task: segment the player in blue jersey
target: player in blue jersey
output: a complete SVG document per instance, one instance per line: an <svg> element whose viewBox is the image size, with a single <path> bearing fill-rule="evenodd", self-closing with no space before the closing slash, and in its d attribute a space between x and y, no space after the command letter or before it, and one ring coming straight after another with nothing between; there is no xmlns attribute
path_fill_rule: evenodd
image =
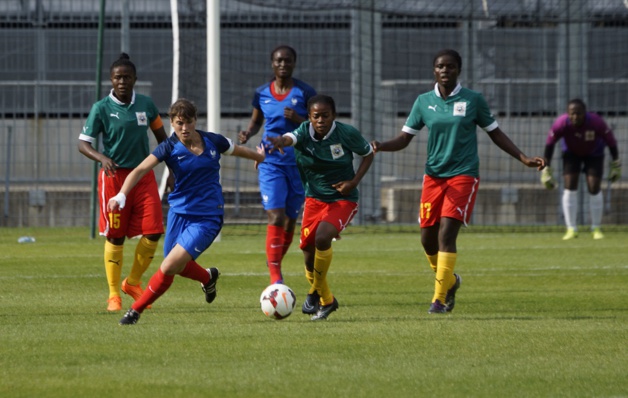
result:
<svg viewBox="0 0 628 398"><path fill-rule="evenodd" d="M223 154L250 159L260 163L264 161L264 154L262 150L256 151L233 143L222 135L196 130L197 108L190 100L179 99L170 107L169 116L175 134L161 144L138 166L127 177L118 194L109 200L108 207L111 212L125 207L126 197L138 181L161 162L165 162L175 177L175 186L168 199L170 205L164 249L164 259L156 273L152 277L142 295L131 307L120 321L120 325L131 325L136 323L144 309L167 291L177 274L200 282L205 294L207 303L211 303L216 298L216 283L220 272L215 268L204 269L194 260L210 246L220 231L223 224L224 201L220 179L220 159Z"/></svg>
<svg viewBox="0 0 628 398"><path fill-rule="evenodd" d="M607 145L612 158L608 179L612 182L617 181L621 175L621 163L619 159L618 146L612 131L598 114L591 112L587 112L585 103L579 99L574 99L568 102L567 113L560 116L553 123L546 139L545 156L548 165L541 174L541 182L549 189L553 189L556 184L549 166L554 152L554 146L561 140L564 189L562 197L563 213L567 230L562 240L568 240L578 237L578 231L576 219L578 208L578 183L581 171L586 174L586 181L589 194L589 203L592 235L595 240L605 238L600 228L603 212L603 200L601 188L601 184L604 167L604 150Z"/></svg>
<svg viewBox="0 0 628 398"><path fill-rule="evenodd" d="M264 122L264 133L261 141L267 151L264 163L259 165L259 183L263 206L267 213L268 219L266 242L267 265L269 270L271 283L283 283L281 268L282 259L292 243L297 218L305 197L295 159L294 150L287 147L284 155L269 151L269 137L278 137L297 128L307 117L307 101L316 94L315 90L304 82L292 77L297 58L296 50L288 46L282 45L271 51L271 64L274 74L273 80L257 88L252 102L253 110L247 130L238 132L239 142L244 144L253 136L258 133Z"/></svg>
<svg viewBox="0 0 628 398"><path fill-rule="evenodd" d="M460 228L470 220L479 184L479 159L476 127L482 128L499 148L527 166L542 169L546 161L540 157L527 157L499 127L492 115L484 98L480 93L464 88L457 81L463 64L460 55L454 50L446 49L437 53L433 60L433 73L436 83L432 91L419 95L401 132L397 137L382 143L376 141L372 143L375 151L397 151L405 148L423 126L428 128L427 155L419 215L421 230L421 241L428 261L435 274L435 288L429 313L445 313L454 309L456 291L460 288L461 278L453 272L457 257L456 241Z"/></svg>
<svg viewBox="0 0 628 398"><path fill-rule="evenodd" d="M120 289L136 300L142 295L141 278L151 262L163 231L162 206L155 177L152 172L147 174L130 193L126 208L120 211L112 212L107 211L107 203L119 190L128 174L150 153L147 131L150 128L158 142L166 140L167 136L157 108L150 97L135 93L134 88L137 79L136 68L125 52L110 67L110 77L113 87L109 95L93 105L79 138L78 148L82 154L102 165L98 175L98 192L100 200L100 234L106 237L104 252L105 269L109 288L108 311L121 311L122 305ZM123 253L125 238L141 236L135 250L134 261L129 275L120 284L123 262ZM99 152L93 145L97 144L98 136L102 134L103 152Z"/></svg>

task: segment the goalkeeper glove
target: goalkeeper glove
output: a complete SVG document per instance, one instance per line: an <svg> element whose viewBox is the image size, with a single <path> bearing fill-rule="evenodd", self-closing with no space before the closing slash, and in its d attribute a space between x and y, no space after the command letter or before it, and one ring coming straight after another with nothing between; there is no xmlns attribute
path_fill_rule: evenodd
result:
<svg viewBox="0 0 628 398"><path fill-rule="evenodd" d="M615 182L621 178L621 163L619 159L610 162L610 169L609 173L608 178L611 182Z"/></svg>
<svg viewBox="0 0 628 398"><path fill-rule="evenodd" d="M540 179L542 184L544 185L546 189L553 189L556 185L555 181L552 175L552 171L551 167L547 166L542 170Z"/></svg>

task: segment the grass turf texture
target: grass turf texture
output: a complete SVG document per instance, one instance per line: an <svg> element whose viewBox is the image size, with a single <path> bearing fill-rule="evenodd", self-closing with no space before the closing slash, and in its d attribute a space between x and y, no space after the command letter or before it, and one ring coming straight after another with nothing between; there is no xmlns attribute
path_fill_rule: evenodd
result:
<svg viewBox="0 0 628 398"><path fill-rule="evenodd" d="M628 396L628 292L627 233L607 233L605 240L595 241L586 232L573 241L562 242L562 233L462 233L459 238L457 271L464 277L452 315L427 315L433 289L433 275L422 253L417 233L368 234L345 232L341 241L334 243L334 258L328 278L341 307L325 322L311 322L299 309L307 289L300 252L294 244L284 262L284 279L297 295L297 309L287 320L275 321L266 318L259 308L259 295L268 283L264 257L264 235L244 236L226 226L220 240L198 259L203 266L217 266L221 271L216 302L208 306L198 283L177 276L170 290L143 314L137 326L122 327L117 324L124 312L113 314L105 312L107 291L102 261L103 239L90 240L88 229L0 229L0 397L108 397L118 395L140 397L409 397L428 396L591 397ZM136 241L127 241L123 277L128 274ZM161 246L144 280L144 286L163 258ZM35 235L37 243L17 244L20 235ZM123 310L133 302L123 294Z"/></svg>

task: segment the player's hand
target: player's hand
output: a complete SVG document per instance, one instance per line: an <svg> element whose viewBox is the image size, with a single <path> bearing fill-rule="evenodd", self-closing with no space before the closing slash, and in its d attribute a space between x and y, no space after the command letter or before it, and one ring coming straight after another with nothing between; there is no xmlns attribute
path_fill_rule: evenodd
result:
<svg viewBox="0 0 628 398"><path fill-rule="evenodd" d="M107 206L108 210L111 212L121 209L123 209L125 206L126 199L126 195L122 193L118 193L118 194L111 198L108 203Z"/></svg>
<svg viewBox="0 0 628 398"><path fill-rule="evenodd" d="M294 109L287 107L285 107L284 110L284 118L291 121L296 122L295 118L296 116L298 121L299 116L295 111Z"/></svg>
<svg viewBox="0 0 628 398"><path fill-rule="evenodd" d="M541 182L545 187L547 189L554 189L556 185L556 183L553 177L551 167L547 166L541 172L541 179L540 177Z"/></svg>
<svg viewBox="0 0 628 398"><path fill-rule="evenodd" d="M245 144L249 139L251 135L249 131L245 131L243 130L238 133L238 139L240 144Z"/></svg>
<svg viewBox="0 0 628 398"><path fill-rule="evenodd" d="M346 196L350 194L355 187L355 183L354 185L352 181L340 181L340 182L333 184L332 183L332 187L338 191L341 195Z"/></svg>
<svg viewBox="0 0 628 398"><path fill-rule="evenodd" d="M256 148L257 153L261 155L265 158L265 150L263 144L264 143L260 143ZM255 161L254 164L255 169L257 170L260 163L264 162L262 161Z"/></svg>
<svg viewBox="0 0 628 398"><path fill-rule="evenodd" d="M375 153L377 153L381 144L379 141L374 140L374 141L371 142L371 145L373 149L374 154Z"/></svg>
<svg viewBox="0 0 628 398"><path fill-rule="evenodd" d="M610 169L608 177L608 179L612 182L618 181L621 177L621 163L619 159L610 162Z"/></svg>
<svg viewBox="0 0 628 398"><path fill-rule="evenodd" d="M277 137L267 137L267 140L271 143L272 147L269 149L269 153L271 153L277 150L283 155L284 154L283 147L284 147L283 143L283 139L282 135Z"/></svg>
<svg viewBox="0 0 628 398"><path fill-rule="evenodd" d="M111 177L113 177L116 173L118 166L113 160L107 157L103 157L101 161L102 167L104 171L106 176Z"/></svg>

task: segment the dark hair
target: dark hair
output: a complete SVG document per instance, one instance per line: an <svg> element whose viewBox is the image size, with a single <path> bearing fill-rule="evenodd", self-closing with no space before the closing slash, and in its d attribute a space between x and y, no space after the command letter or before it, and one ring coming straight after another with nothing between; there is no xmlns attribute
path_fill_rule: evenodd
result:
<svg viewBox="0 0 628 398"><path fill-rule="evenodd" d="M307 109L309 114L309 112L311 107L319 103L327 104L332 110L332 111L335 115L336 111L335 103L334 99L331 96L320 94L319 94L310 98L307 103Z"/></svg>
<svg viewBox="0 0 628 398"><path fill-rule="evenodd" d="M191 101L185 98L179 98L172 104L169 110L168 115L171 120L178 116L187 121L196 120L197 118L197 108L195 104Z"/></svg>
<svg viewBox="0 0 628 398"><path fill-rule="evenodd" d="M571 105L579 105L584 109L582 110L586 111L586 105L583 100L578 98L574 98L569 101L567 106L569 107Z"/></svg>
<svg viewBox="0 0 628 398"><path fill-rule="evenodd" d="M291 47L287 45L280 45L275 48L275 50L274 48L270 54L270 58L272 62L273 58L273 57L276 52L280 50L286 50L293 54L294 60L295 62L297 59L297 54L295 50Z"/></svg>
<svg viewBox="0 0 628 398"><path fill-rule="evenodd" d="M136 75L136 72L137 74L135 65L130 60L130 59L129 55L123 52L122 52L117 60L113 62L110 68L110 73L112 72L114 68L121 66L127 66L131 68Z"/></svg>
<svg viewBox="0 0 628 398"><path fill-rule="evenodd" d="M438 52L433 59L433 65L435 65L438 58L442 56L450 56L454 58L458 64L458 66L461 70L462 66L462 59L459 53L456 51L452 49L443 49Z"/></svg>

